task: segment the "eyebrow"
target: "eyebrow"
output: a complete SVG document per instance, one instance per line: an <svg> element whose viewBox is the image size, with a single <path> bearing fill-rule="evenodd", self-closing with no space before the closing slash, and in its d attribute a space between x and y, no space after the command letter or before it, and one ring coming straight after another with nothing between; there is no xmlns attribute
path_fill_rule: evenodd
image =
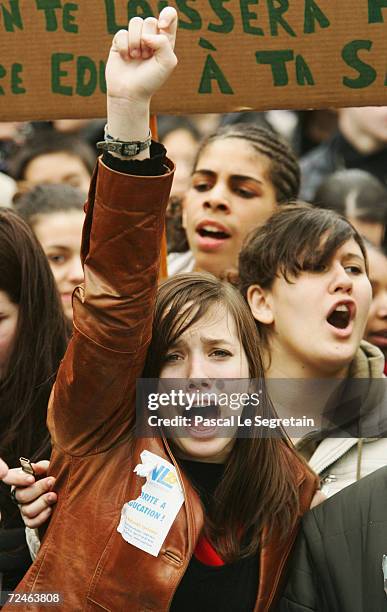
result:
<svg viewBox="0 0 387 612"><path fill-rule="evenodd" d="M231 346L233 343L223 338L221 339L213 338L202 336L200 336L200 340L203 344L208 345L227 345ZM170 349L177 348L182 345L186 345L188 344L185 340L179 339L174 343L174 344L169 347Z"/></svg>
<svg viewBox="0 0 387 612"><path fill-rule="evenodd" d="M45 252L47 252L53 250L59 251L60 253L65 254L70 252L73 250L69 247L67 247L63 245L49 244L45 244L44 247L43 246Z"/></svg>
<svg viewBox="0 0 387 612"><path fill-rule="evenodd" d="M348 253L343 256L343 260L354 259L356 259L362 262L363 263L365 263L365 259L363 255L360 255L356 253Z"/></svg>
<svg viewBox="0 0 387 612"><path fill-rule="evenodd" d="M263 185L263 181L251 176L235 174L230 177L233 180L244 181L248 180L253 181L260 185ZM214 172L210 170L204 169L198 169L194 171L192 176L195 176L197 174L204 174L211 177L215 177L217 173Z"/></svg>

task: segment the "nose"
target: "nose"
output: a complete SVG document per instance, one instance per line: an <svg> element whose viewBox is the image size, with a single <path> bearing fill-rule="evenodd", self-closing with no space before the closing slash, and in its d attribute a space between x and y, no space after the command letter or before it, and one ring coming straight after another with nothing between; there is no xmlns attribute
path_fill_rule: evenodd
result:
<svg viewBox="0 0 387 612"><path fill-rule="evenodd" d="M205 193L205 197L203 201L203 208L207 210L215 211L219 211L224 213L228 213L231 211L230 200L227 187L219 183L217 183L212 189Z"/></svg>
<svg viewBox="0 0 387 612"><path fill-rule="evenodd" d="M187 387L188 391L192 392L197 390L202 391L207 391L211 388L211 383L210 379L206 375L203 365L203 360L198 356L191 359L188 365L187 372Z"/></svg>
<svg viewBox="0 0 387 612"><path fill-rule="evenodd" d="M67 276L69 281L74 284L78 284L82 283L84 279L84 275L80 257L81 256L77 254L73 256L69 265L68 272Z"/></svg>
<svg viewBox="0 0 387 612"><path fill-rule="evenodd" d="M189 392L193 392L197 391L204 392L209 391L211 387L211 382L209 379L191 378L191 376L188 380L187 385L187 389Z"/></svg>
<svg viewBox="0 0 387 612"><path fill-rule="evenodd" d="M333 268L332 278L330 282L329 291L332 293L346 293L351 294L353 287L353 281L351 277L345 269L339 262Z"/></svg>

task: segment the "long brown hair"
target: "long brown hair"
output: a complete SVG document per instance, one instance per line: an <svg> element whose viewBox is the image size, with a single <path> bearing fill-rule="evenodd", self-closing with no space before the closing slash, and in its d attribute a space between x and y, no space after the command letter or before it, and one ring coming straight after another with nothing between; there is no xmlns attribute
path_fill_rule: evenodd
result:
<svg viewBox="0 0 387 612"><path fill-rule="evenodd" d="M290 466L289 455L293 452L285 434L283 438L265 438L237 439L225 465L224 475L214 494L214 502L207 515L205 529L209 538L224 560L229 562L253 554L258 550L263 526L278 529L285 537L294 524L299 510L298 494L294 474L294 466ZM239 338L248 360L251 379L260 379L262 392L260 406L272 417L275 413L264 386L264 375L256 326L250 310L240 294L233 286L208 274L191 273L176 276L163 283L159 289L155 313L152 338L144 371L144 377L155 378L160 374L168 348L188 329L203 317L213 305L223 305L234 318ZM241 539L241 526L249 538Z"/></svg>
<svg viewBox="0 0 387 612"><path fill-rule="evenodd" d="M6 293L11 302L18 305L18 321L14 339L5 367L5 373L0 381L0 454L11 467L17 465L19 456L23 455L33 459L48 458L50 450L49 437L46 425L46 416L48 400L60 361L65 351L70 330L65 319L53 276L44 253L29 227L17 214L8 209L0 209L0 290ZM4 495L8 492L3 487L0 498L2 507Z"/></svg>

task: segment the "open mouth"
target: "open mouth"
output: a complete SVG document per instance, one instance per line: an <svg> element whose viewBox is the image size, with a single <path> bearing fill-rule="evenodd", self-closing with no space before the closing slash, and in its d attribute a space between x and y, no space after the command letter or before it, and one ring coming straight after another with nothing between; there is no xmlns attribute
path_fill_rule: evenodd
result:
<svg viewBox="0 0 387 612"><path fill-rule="evenodd" d="M213 419L219 417L219 408L216 404L211 404L207 406L192 406L189 412L189 416L193 419L197 416L201 416L206 419Z"/></svg>
<svg viewBox="0 0 387 612"><path fill-rule="evenodd" d="M214 226L210 225L203 225L197 229L197 233L203 238L209 238L217 240L224 240L230 237L230 234L225 231L222 231Z"/></svg>
<svg viewBox="0 0 387 612"><path fill-rule="evenodd" d="M334 327L341 330L346 329L349 325L355 314L354 309L354 303L341 303L336 306L330 313L327 318L327 322Z"/></svg>

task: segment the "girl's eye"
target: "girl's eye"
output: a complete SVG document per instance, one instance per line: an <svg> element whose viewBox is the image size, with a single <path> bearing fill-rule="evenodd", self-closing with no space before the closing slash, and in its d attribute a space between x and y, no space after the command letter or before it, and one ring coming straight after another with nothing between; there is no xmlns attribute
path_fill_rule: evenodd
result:
<svg viewBox="0 0 387 612"><path fill-rule="evenodd" d="M236 188L235 191L237 194L246 199L249 199L255 197L257 194L254 192L253 192L250 190L242 188Z"/></svg>
<svg viewBox="0 0 387 612"><path fill-rule="evenodd" d="M174 353L172 353L166 355L165 360L167 362L174 362L179 360L182 359L182 356L178 354Z"/></svg>
<svg viewBox="0 0 387 612"><path fill-rule="evenodd" d="M232 355L229 351L221 349L216 349L211 353L211 357L212 356L220 358L232 356Z"/></svg>
<svg viewBox="0 0 387 612"><path fill-rule="evenodd" d="M349 265L351 266L347 266L344 268L346 272L348 272L352 274L358 275L363 273L363 271L361 267L357 265Z"/></svg>
<svg viewBox="0 0 387 612"><path fill-rule="evenodd" d="M199 192L204 192L210 189L210 185L208 183L200 182L202 183L197 183L193 185L194 189Z"/></svg>
<svg viewBox="0 0 387 612"><path fill-rule="evenodd" d="M62 255L48 255L47 258L49 262L59 265L65 263L65 257Z"/></svg>

